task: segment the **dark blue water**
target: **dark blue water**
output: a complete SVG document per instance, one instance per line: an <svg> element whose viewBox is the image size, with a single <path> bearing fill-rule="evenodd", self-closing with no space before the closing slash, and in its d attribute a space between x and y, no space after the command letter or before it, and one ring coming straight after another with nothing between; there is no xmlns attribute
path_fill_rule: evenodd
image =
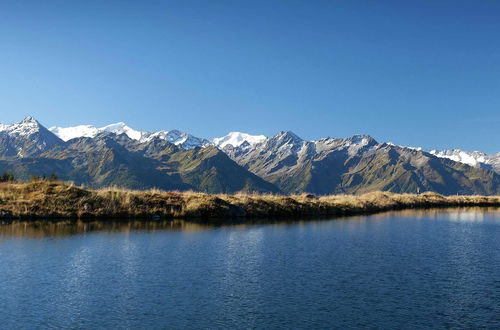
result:
<svg viewBox="0 0 500 330"><path fill-rule="evenodd" d="M0 328L79 328L94 329L117 328L316 328L500 328L500 211L482 209L447 212L408 212L326 221L212 227L186 223L152 224L56 224L42 225L21 223L0 226Z"/></svg>

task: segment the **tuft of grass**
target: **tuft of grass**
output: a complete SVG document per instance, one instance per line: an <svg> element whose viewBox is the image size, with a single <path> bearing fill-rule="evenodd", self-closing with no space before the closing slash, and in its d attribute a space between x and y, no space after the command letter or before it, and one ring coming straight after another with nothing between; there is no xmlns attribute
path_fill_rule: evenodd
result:
<svg viewBox="0 0 500 330"><path fill-rule="evenodd" d="M267 194L224 194L214 195L190 191L185 192L153 190L135 191L112 187L98 190L91 190L58 181L37 180L29 183L6 182L0 184L0 218L34 219L47 218L124 218L132 219L207 218L264 218L287 217L322 216L365 214L394 210L420 208L477 206L500 206L500 196L444 196L429 192L418 195L408 194L398 194L387 192L372 192L357 196L353 195L334 195L318 197L306 194L288 196Z"/></svg>

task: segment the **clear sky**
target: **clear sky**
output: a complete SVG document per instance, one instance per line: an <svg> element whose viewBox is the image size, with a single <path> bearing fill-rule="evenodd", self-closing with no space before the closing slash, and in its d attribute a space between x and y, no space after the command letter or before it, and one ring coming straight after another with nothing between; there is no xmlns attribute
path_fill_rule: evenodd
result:
<svg viewBox="0 0 500 330"><path fill-rule="evenodd" d="M455 148L500 152L500 0L346 1L243 0L159 1L12 1L0 0L0 123L18 122L26 115L33 115L46 126L87 124L102 125L121 120L140 130L180 129L202 137L220 136L232 131L271 135L281 130L291 130L303 138L344 137L359 133L373 135L377 140L427 148Z"/></svg>

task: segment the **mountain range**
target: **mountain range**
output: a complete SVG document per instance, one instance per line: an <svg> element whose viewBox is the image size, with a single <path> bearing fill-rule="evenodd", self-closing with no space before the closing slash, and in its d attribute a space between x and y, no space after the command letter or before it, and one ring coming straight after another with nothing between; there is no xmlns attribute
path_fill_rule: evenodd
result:
<svg viewBox="0 0 500 330"><path fill-rule="evenodd" d="M296 194L305 192L319 195L340 193L355 194L378 190L406 193L433 191L446 195L455 194L500 194L500 153L489 155L478 151L446 150L432 150L428 152L421 149L378 142L368 135L356 135L346 138L325 138L314 141L304 140L292 132L280 132L270 137L234 132L222 137L209 140L176 130L152 132L138 131L122 123L99 127L88 125L46 128L32 117L26 117L23 121L9 125L0 124L0 171L12 171L17 178L27 179L32 175L55 174L60 178L93 188L113 186L135 189L157 188L167 190L192 190L213 193L251 192Z"/></svg>

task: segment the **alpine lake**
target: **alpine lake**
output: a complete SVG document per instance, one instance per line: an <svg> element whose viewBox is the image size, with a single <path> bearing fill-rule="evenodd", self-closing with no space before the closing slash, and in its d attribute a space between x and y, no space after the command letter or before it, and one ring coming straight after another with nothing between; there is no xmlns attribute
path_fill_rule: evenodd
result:
<svg viewBox="0 0 500 330"><path fill-rule="evenodd" d="M500 328L500 208L465 208L402 211L343 218L295 221L269 221L250 223L205 224L185 221L15 222L0 225L0 327L8 329L54 328L91 329L183 329L340 329L352 328L389 329Z"/></svg>

